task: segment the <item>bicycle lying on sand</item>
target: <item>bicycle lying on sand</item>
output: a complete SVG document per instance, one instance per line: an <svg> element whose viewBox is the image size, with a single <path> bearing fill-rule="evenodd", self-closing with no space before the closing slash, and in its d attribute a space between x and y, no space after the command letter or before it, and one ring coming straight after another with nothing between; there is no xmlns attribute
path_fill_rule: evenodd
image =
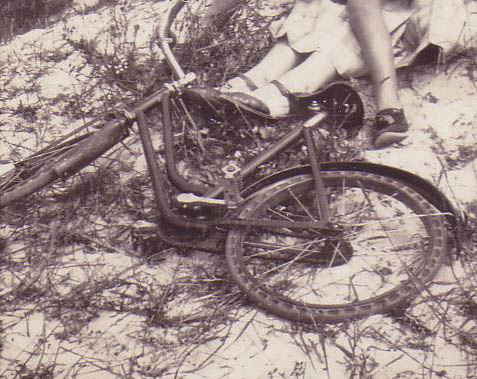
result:
<svg viewBox="0 0 477 379"><path fill-rule="evenodd" d="M405 303L435 276L445 257L451 228L458 229L461 219L448 200L428 182L408 172L387 166L363 162L319 162L318 155L322 137L319 130L331 120L333 125L352 135L363 123L363 105L358 94L346 84L337 83L314 95L297 99L304 121L297 123L277 141L244 165L228 164L223 168L224 176L215 187L193 183L177 172L172 113L179 111L191 118L190 103L212 119L220 117L219 106L202 95L202 89L191 86L195 75L185 74L171 51L168 33L173 20L185 3L179 0L170 10L167 21L161 28L160 45L168 64L178 78L106 123L102 120L87 124L18 163L0 178L0 207L6 207L54 182L73 175L129 136L132 124L136 123L147 162L157 208L157 235L168 244L182 248L217 252L224 250L231 278L260 307L282 317L307 322L336 322L390 310ZM246 181L258 169L294 145L306 146L308 164L279 171L251 183ZM157 159L146 117L147 113L162 106L163 132L167 173L163 172ZM224 102L225 112L248 113L259 120L268 117L236 104ZM189 239L177 239L168 231L171 225L188 233ZM170 193L171 184L179 193L174 197ZM183 209L195 210L188 215Z"/></svg>

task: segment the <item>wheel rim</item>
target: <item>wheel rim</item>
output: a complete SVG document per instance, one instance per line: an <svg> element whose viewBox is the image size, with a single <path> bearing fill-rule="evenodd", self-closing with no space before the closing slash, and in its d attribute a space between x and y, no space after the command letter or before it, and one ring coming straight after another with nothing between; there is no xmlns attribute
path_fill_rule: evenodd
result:
<svg viewBox="0 0 477 379"><path fill-rule="evenodd" d="M322 308L353 307L399 296L396 292L402 289L408 296L410 282L424 281L432 277L440 264L428 253L434 251L429 233L429 223L432 216L416 214L413 201L392 187L370 181L363 183L361 178L343 178L327 179L328 195L333 222L338 222L345 230L340 238L331 242L317 232L302 233L297 236L272 230L241 233L238 243L242 250L240 254L242 270L238 275L246 275L251 283L249 287L255 286L279 299L288 303L309 308ZM291 185L277 192L273 200L245 212L249 217L295 220L312 220L317 212L310 181ZM332 247L320 262L316 257L320 252L317 246ZM379 193L365 189L372 184ZM281 256L276 261L272 256Z"/></svg>

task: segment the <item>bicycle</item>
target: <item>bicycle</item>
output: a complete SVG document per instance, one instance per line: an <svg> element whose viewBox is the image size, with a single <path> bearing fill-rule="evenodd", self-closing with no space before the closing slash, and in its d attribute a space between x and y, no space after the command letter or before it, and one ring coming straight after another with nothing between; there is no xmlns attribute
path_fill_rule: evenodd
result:
<svg viewBox="0 0 477 379"><path fill-rule="evenodd" d="M232 164L224 166L224 176L215 187L209 187L190 182L177 171L171 106L179 108L189 116L187 103L196 104L202 111L213 112L216 104L201 97L201 92L191 85L195 79L195 74L185 74L171 51L169 30L174 18L186 2L178 1L170 8L166 23L160 27L160 45L166 60L178 79L168 84L129 109L117 112L102 126L102 119L93 120L27 158L15 163L12 169L0 177L0 207L6 207L56 181L72 176L129 136L136 122L147 163L159 217L155 231L160 239L173 246L213 252L224 252L232 280L260 307L281 317L306 322L338 322L391 310L406 303L436 275L447 253L450 227L459 232L462 220L448 199L426 180L400 169L364 162L319 162L317 142L321 142L319 133L312 133L330 119L347 133L353 134L362 123L363 105L358 94L346 84L335 84L315 95L301 99L304 121L295 125L281 138L242 167ZM259 168L302 140L307 152L308 164L279 171L243 186L242 182ZM162 106L164 140L167 174L160 168L147 123L147 112ZM195 231L193 241L174 239L168 232L170 227ZM260 119L266 116L245 107L227 103L225 111L247 112ZM174 200L168 192L166 182L181 191ZM173 204L182 209L194 210L194 215L185 215L173 209Z"/></svg>

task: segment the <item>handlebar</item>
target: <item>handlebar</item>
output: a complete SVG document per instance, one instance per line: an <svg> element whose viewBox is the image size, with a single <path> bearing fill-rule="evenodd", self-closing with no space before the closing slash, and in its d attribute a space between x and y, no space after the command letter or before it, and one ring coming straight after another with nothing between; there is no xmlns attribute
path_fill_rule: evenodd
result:
<svg viewBox="0 0 477 379"><path fill-rule="evenodd" d="M177 91L184 87L193 82L197 79L197 77L195 73L190 72L186 74L181 78L171 83L168 83L164 85L167 88L172 90Z"/></svg>
<svg viewBox="0 0 477 379"><path fill-rule="evenodd" d="M164 22L159 22L159 24L156 28L159 42L159 46L163 53L166 61L178 79L183 79L186 75L175 57L172 52L170 45L172 41L170 37L170 29L174 19L183 7L187 2L187 0L177 0L175 4L170 7L167 12L167 16Z"/></svg>

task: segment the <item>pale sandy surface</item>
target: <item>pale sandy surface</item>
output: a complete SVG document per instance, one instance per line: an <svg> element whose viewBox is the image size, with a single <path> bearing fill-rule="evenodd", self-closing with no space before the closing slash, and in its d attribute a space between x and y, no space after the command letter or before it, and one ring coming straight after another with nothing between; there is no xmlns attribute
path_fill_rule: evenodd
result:
<svg viewBox="0 0 477 379"><path fill-rule="evenodd" d="M221 284L226 276L224 264L220 258L193 252L186 256L172 249L162 253L160 262L146 264L138 254L111 248L109 239L104 245L93 243L86 248L74 243L65 248L52 269L40 271L25 261L25 242L19 241L8 247L9 261L21 263L22 267L2 271L0 294L6 296L18 284L35 278L44 285L53 286L58 300L51 297L46 300L57 306L57 313L37 301L35 295L15 304L4 305L5 312L0 317L0 378L184 378L189 379L248 378L374 378L477 378L476 345L471 343L477 335L475 320L462 311L462 293L472 300L475 296L476 265L467 260L453 261L440 271L429 291L416 298L406 312L408 323L386 315L376 315L363 320L332 326L308 327L291 323L263 313L245 301L234 285L227 291L213 287L214 281ZM65 21L45 30L34 30L0 47L1 70L0 138L2 159L12 158L73 126L62 115L61 108L86 86L91 94L81 106L95 108L95 101L105 94L95 92L90 66L77 52L69 51L61 37L66 27L76 39L95 37L98 45L105 51L113 48L104 31L114 13L104 9L88 15L72 14ZM457 207L473 215L477 210L477 91L472 76L476 71L472 60L462 58L435 68L424 66L400 73L401 95L412 129L411 135L401 146L364 153L367 160L403 168L428 179L448 195ZM141 54L160 53L149 46L153 22L168 3L162 1L145 3L130 1L127 14L130 24L141 23L134 38ZM144 162L133 146L131 151L115 157L127 160L136 171L144 168ZM112 221L105 216L90 216L91 229L100 234ZM36 109L36 122L28 123L18 110L29 106ZM112 278L120 284L90 292L95 285ZM369 106L369 86L363 82L360 86ZM151 309L159 309L163 321L151 317ZM80 302L86 299L94 300L96 311ZM78 11L95 2L77 1ZM167 295L167 288L176 291ZM129 179L127 173L120 180ZM8 228L1 233L8 236Z"/></svg>

